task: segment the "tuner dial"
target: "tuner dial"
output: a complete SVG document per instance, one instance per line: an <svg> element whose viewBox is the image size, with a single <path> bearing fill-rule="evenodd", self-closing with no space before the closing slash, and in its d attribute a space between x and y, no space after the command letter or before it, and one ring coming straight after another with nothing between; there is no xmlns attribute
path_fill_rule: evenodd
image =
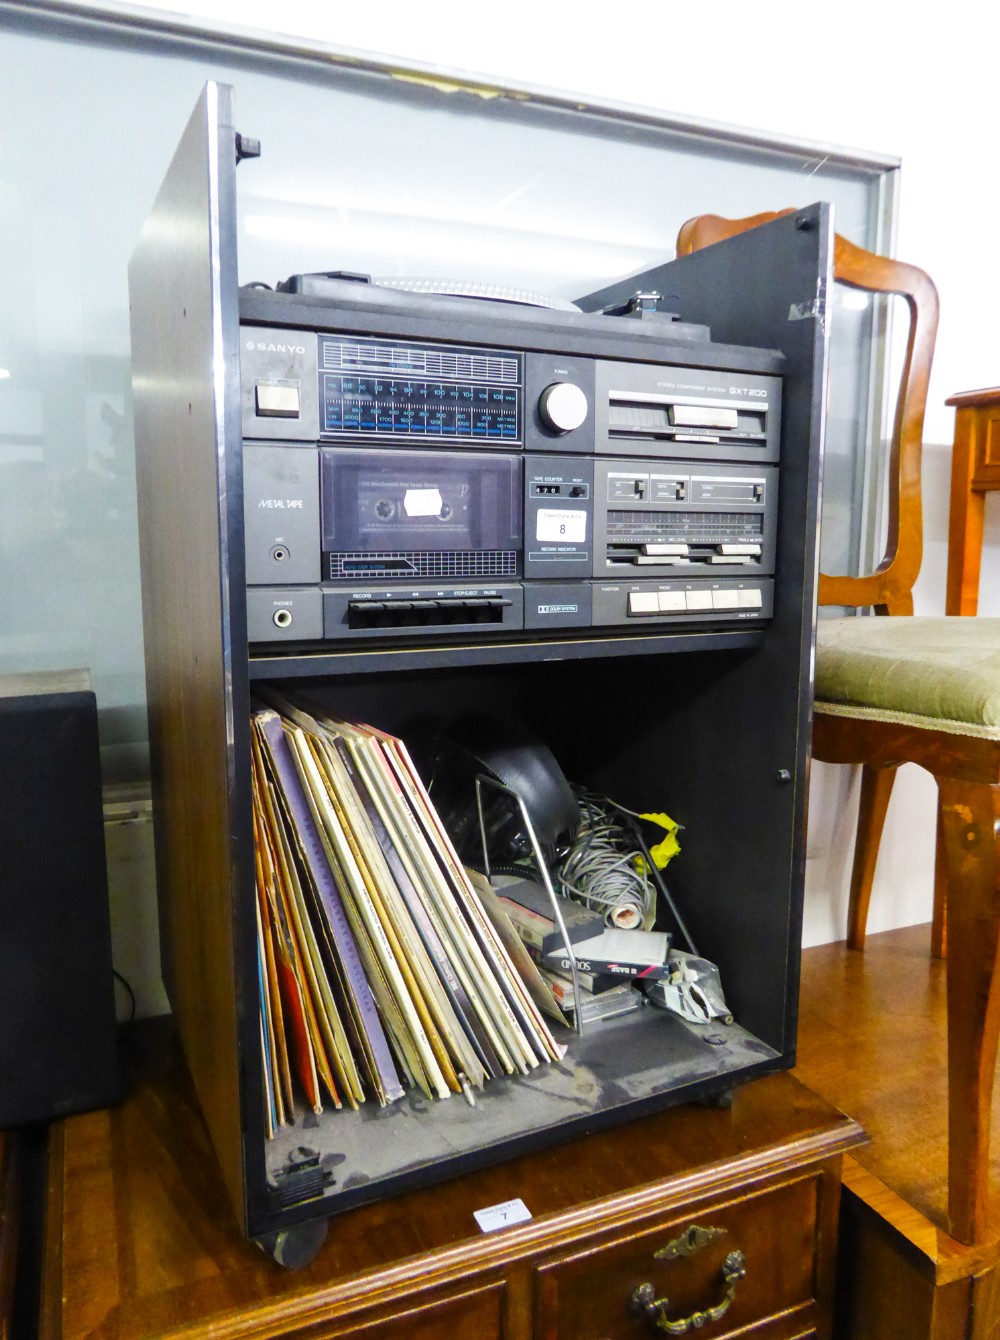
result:
<svg viewBox="0 0 1000 1340"><path fill-rule="evenodd" d="M586 419L589 407L586 395L579 386L568 382L557 382L548 386L541 394L538 404L539 415L545 427L556 433L563 434L570 432L580 427Z"/></svg>

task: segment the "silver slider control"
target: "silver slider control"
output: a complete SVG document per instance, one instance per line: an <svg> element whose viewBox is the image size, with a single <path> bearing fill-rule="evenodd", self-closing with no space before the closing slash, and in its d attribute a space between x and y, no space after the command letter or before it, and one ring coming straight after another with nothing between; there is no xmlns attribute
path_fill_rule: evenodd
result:
<svg viewBox="0 0 1000 1340"><path fill-rule="evenodd" d="M686 555L689 551L689 545L685 543L644 543L641 547L643 555Z"/></svg>
<svg viewBox="0 0 1000 1340"><path fill-rule="evenodd" d="M719 553L725 555L749 555L760 556L762 548L760 543L751 542L741 543L731 543L720 543L717 547Z"/></svg>
<svg viewBox="0 0 1000 1340"><path fill-rule="evenodd" d="M714 427L735 429L738 425L738 415L736 409L717 407L674 404L668 407L669 422L674 426L687 427Z"/></svg>

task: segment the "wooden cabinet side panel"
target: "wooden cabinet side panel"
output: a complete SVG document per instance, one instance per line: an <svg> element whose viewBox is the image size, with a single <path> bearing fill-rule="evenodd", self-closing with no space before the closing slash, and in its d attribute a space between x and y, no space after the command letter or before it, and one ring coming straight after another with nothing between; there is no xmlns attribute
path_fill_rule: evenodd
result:
<svg viewBox="0 0 1000 1340"><path fill-rule="evenodd" d="M233 666L230 652L224 534L224 407L213 371L220 355L218 331L219 284L231 268L235 287L235 247L221 255L213 176L235 168L221 159L219 144L232 144L231 90L210 84L194 110L129 268L140 551L158 892L164 977L186 1056L232 1199L242 1218L243 1180L233 936L233 800L232 715Z"/></svg>
<svg viewBox="0 0 1000 1340"><path fill-rule="evenodd" d="M961 1340L966 1340L968 1333L971 1281L966 1277L936 1287L933 1275L920 1268L909 1245L890 1227L862 1208L856 1208L852 1197L845 1197L840 1225L834 1328L834 1340Z"/></svg>

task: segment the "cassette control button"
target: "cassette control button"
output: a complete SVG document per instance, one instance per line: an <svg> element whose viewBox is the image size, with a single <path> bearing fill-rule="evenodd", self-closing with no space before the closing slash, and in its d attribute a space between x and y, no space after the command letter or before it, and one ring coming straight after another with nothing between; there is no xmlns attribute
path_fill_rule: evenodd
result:
<svg viewBox="0 0 1000 1340"><path fill-rule="evenodd" d="M467 623L501 623L503 619L503 608L508 607L513 603L508 599L502 598L470 598L463 602L467 611Z"/></svg>
<svg viewBox="0 0 1000 1340"><path fill-rule="evenodd" d="M762 592L758 589L748 589L738 591L739 603L739 608L762 608Z"/></svg>
<svg viewBox="0 0 1000 1340"><path fill-rule="evenodd" d="M375 629L502 624L505 610L513 604L509 598L495 597L456 597L385 598L379 601L359 600L348 602L348 626L357 629L371 628Z"/></svg>

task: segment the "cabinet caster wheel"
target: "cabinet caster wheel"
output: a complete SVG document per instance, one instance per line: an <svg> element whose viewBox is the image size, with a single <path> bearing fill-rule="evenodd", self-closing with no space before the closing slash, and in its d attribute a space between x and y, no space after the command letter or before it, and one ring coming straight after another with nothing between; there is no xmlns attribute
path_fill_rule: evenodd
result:
<svg viewBox="0 0 1000 1340"><path fill-rule="evenodd" d="M256 1240L258 1246L284 1268L294 1270L307 1266L314 1260L325 1242L328 1230L328 1222L325 1217L301 1223L263 1236Z"/></svg>
<svg viewBox="0 0 1000 1340"><path fill-rule="evenodd" d="M710 1109L717 1109L728 1110L732 1108L734 1097L736 1091L735 1087L728 1087L712 1095L698 1100L698 1105Z"/></svg>

